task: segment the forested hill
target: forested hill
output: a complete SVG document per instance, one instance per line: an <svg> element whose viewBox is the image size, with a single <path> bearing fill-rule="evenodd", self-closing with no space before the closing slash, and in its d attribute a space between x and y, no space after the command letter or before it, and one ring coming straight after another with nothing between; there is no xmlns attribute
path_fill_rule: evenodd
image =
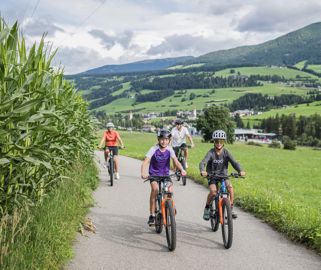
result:
<svg viewBox="0 0 321 270"><path fill-rule="evenodd" d="M236 64L241 65L293 65L298 62L306 60L311 64L314 63L321 64L321 22L315 23L270 41L261 44L250 46L244 46L226 50L215 51L201 56L188 61L186 64L204 63L207 66L221 67L222 66L232 66Z"/></svg>
<svg viewBox="0 0 321 270"><path fill-rule="evenodd" d="M190 56L185 56L183 57L170 58L160 59L156 59L140 61L126 64L116 65L107 65L86 71L82 74L97 74L97 75L101 74L122 73L135 72L148 71L161 70L185 61L190 60L194 57Z"/></svg>

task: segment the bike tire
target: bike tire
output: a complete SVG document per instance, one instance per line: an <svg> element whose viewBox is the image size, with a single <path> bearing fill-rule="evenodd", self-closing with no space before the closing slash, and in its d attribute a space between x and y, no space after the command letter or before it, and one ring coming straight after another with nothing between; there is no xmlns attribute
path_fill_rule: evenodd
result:
<svg viewBox="0 0 321 270"><path fill-rule="evenodd" d="M161 213L159 212L156 213L155 222L155 227L156 233L160 234L161 232L162 234L163 226L163 217Z"/></svg>
<svg viewBox="0 0 321 270"><path fill-rule="evenodd" d="M113 159L109 159L109 167L110 181L110 185L113 186L114 174L114 161Z"/></svg>
<svg viewBox="0 0 321 270"><path fill-rule="evenodd" d="M222 231L223 243L225 248L228 249L232 246L233 236L233 223L231 209L230 202L228 199L224 198L222 204L223 225L222 223L221 225Z"/></svg>
<svg viewBox="0 0 321 270"><path fill-rule="evenodd" d="M211 227L212 231L216 232L218 230L220 222L219 221L219 214L217 210L216 203L217 202L213 201L211 206L210 209L210 219Z"/></svg>
<svg viewBox="0 0 321 270"><path fill-rule="evenodd" d="M177 168L175 173L177 178L177 181L180 181L181 177L181 175L179 171L178 170Z"/></svg>
<svg viewBox="0 0 321 270"><path fill-rule="evenodd" d="M174 251L176 247L176 224L174 211L173 207L172 202L171 200L166 200L165 205L166 228L165 226L166 233L166 237L168 246L168 248L170 251Z"/></svg>
<svg viewBox="0 0 321 270"><path fill-rule="evenodd" d="M186 171L186 163L185 159L184 159L180 161L182 166L185 171ZM182 183L185 187L186 183L186 176L182 176Z"/></svg>

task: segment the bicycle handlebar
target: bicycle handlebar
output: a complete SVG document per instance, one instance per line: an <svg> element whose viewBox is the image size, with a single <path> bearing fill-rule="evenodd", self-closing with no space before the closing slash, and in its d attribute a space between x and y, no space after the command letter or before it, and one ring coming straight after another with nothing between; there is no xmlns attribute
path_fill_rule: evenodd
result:
<svg viewBox="0 0 321 270"><path fill-rule="evenodd" d="M231 173L228 175L221 175L213 174L209 174L206 176L204 177L209 178L214 178L222 180L220 179L226 179L230 177L237 178L244 178L246 177L242 176L238 173Z"/></svg>
<svg viewBox="0 0 321 270"><path fill-rule="evenodd" d="M150 180L154 180L158 182L162 181L166 179L170 179L177 176L175 175L177 174L169 174L171 175L159 176L148 176L148 178L143 182L146 182Z"/></svg>

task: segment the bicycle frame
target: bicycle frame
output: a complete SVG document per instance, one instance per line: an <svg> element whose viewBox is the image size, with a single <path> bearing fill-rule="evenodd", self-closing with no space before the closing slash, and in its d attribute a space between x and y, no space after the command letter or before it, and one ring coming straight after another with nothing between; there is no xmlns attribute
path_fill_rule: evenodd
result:
<svg viewBox="0 0 321 270"><path fill-rule="evenodd" d="M172 206L174 209L174 201L172 198L173 193L168 191L168 187L167 185L169 182L172 183L170 179L172 177L176 175L174 173L173 175L165 176L151 177L144 181L147 181L151 179L155 179L158 183L158 193L156 199L156 205L157 203L159 209L161 212L163 220L163 223L166 227L167 223L165 212L165 205L166 201L171 201Z"/></svg>
<svg viewBox="0 0 321 270"><path fill-rule="evenodd" d="M161 213L163 218L163 223L166 227L167 223L165 212L165 205L166 201L171 201L172 206L174 207L174 202L172 198L172 192L169 192L165 189L168 188L167 183L172 181L169 181L164 178L164 180L158 182L159 188L159 192L157 198L158 201L159 199Z"/></svg>
<svg viewBox="0 0 321 270"><path fill-rule="evenodd" d="M217 195L216 195L218 199L218 207L219 213L220 223L223 224L223 220L222 203L224 198L228 198L229 200L229 195L228 191L226 187L225 180L227 179L224 179L220 180L220 187L218 191L217 190ZM218 184L217 185L218 187Z"/></svg>

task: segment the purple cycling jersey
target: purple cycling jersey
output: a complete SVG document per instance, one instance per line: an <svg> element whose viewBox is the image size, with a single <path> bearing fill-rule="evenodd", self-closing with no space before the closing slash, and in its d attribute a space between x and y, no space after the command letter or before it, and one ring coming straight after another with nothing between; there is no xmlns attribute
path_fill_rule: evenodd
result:
<svg viewBox="0 0 321 270"><path fill-rule="evenodd" d="M159 145L158 145L151 147L151 148L146 155L146 157L150 158L149 175L152 176L160 176L169 175L170 167L170 159L176 157L172 147L167 147L161 151L159 147Z"/></svg>

